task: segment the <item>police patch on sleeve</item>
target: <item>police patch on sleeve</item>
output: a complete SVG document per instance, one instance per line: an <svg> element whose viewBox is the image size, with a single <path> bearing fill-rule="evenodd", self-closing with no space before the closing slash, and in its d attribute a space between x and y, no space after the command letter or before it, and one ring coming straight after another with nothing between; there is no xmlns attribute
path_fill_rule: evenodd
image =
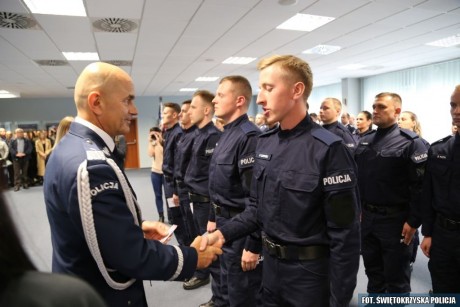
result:
<svg viewBox="0 0 460 307"><path fill-rule="evenodd" d="M423 153L419 153L415 152L411 157L412 161L416 163L426 162L425 161L427 160L428 156L429 155L425 152Z"/></svg>
<svg viewBox="0 0 460 307"><path fill-rule="evenodd" d="M246 168L251 167L254 165L255 159L255 154L253 153L242 157L241 156L238 162L238 167L241 168Z"/></svg>
<svg viewBox="0 0 460 307"><path fill-rule="evenodd" d="M323 186L326 191L331 190L337 190L350 188L355 186L357 180L354 171L350 170L342 170L344 171L339 171L328 174L324 177L322 179Z"/></svg>
<svg viewBox="0 0 460 307"><path fill-rule="evenodd" d="M87 160L106 160L106 158L103 151L97 150L86 150Z"/></svg>

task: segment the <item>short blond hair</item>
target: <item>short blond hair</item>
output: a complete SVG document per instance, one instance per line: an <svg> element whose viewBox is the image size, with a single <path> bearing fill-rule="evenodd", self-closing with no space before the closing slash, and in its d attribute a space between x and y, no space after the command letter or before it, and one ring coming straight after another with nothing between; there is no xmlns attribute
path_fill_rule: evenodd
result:
<svg viewBox="0 0 460 307"><path fill-rule="evenodd" d="M313 87L313 75L310 67L308 63L301 59L292 55L275 55L263 59L259 62L257 66L258 70L262 70L270 66L274 65L278 65L285 73L284 77L290 81L294 82L301 82L305 85L305 90L303 96L306 102L310 95Z"/></svg>

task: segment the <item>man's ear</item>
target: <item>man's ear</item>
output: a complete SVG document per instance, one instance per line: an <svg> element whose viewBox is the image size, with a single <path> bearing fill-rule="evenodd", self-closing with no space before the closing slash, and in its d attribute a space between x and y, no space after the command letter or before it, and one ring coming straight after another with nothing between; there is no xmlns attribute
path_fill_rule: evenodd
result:
<svg viewBox="0 0 460 307"><path fill-rule="evenodd" d="M243 96L238 96L236 99L236 105L237 107L241 107L245 105L246 103L246 98Z"/></svg>
<svg viewBox="0 0 460 307"><path fill-rule="evenodd" d="M298 99L302 97L304 93L305 89L305 87L304 83L300 82L296 82L294 85L293 99Z"/></svg>
<svg viewBox="0 0 460 307"><path fill-rule="evenodd" d="M102 113L101 106L101 97L99 93L97 92L91 92L88 96L87 101L89 109L94 113L94 114L99 115Z"/></svg>

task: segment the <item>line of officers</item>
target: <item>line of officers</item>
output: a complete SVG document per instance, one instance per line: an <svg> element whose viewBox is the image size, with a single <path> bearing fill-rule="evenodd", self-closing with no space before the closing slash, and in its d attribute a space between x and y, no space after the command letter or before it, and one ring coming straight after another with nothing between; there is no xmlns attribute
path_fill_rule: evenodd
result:
<svg viewBox="0 0 460 307"><path fill-rule="evenodd" d="M262 107L271 129L263 133L248 119L247 112L253 94L248 79L241 76L228 76L221 80L215 95L205 91L196 91L191 100L180 105L173 103L164 103L163 122L165 127L163 168L169 220L178 226L175 233L179 244L189 245L196 236L206 232L202 245L222 245L224 253L208 269L196 271L194 277L184 283L184 289L194 289L208 283L212 275L212 298L201 306L348 306L354 292L361 253L368 279L367 292L372 293L410 293L410 266L414 234L421 224L424 237L421 247L425 255L430 257L429 268L435 293L460 293L460 138L458 134L433 143L430 148L415 133L398 127L397 122L403 102L399 94L386 92L376 95L373 105L373 122L378 128L361 137L357 143L345 139L348 129L338 122L323 128L308 117L307 100L312 88L312 75L308 64L292 56L278 56L259 63L260 77L257 103ZM460 125L460 85L451 95L450 108L454 125ZM216 128L212 121L214 115L224 122L223 132Z"/></svg>

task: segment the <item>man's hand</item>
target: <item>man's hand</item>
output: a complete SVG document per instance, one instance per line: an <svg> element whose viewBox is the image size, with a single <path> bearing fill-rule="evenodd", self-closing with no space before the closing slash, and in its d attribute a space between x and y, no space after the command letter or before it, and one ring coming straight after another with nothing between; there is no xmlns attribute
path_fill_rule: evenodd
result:
<svg viewBox="0 0 460 307"><path fill-rule="evenodd" d="M208 233L202 237L201 243L199 247L200 251L204 251L207 247L208 246L212 246L216 247L221 248L225 242L225 239L220 231L221 230L217 230L212 233Z"/></svg>
<svg viewBox="0 0 460 307"><path fill-rule="evenodd" d="M242 270L244 271L248 271L253 270L255 269L258 263L259 258L259 254L255 254L251 252L244 249L242 254L241 261Z"/></svg>
<svg viewBox="0 0 460 307"><path fill-rule="evenodd" d="M402 235L404 244L409 245L411 242L416 231L416 228L413 228L406 222L403 227L402 231Z"/></svg>
<svg viewBox="0 0 460 307"><path fill-rule="evenodd" d="M166 236L170 227L167 225L163 223L155 221L144 221L142 224L142 229L144 233L144 238L152 240L160 240Z"/></svg>
<svg viewBox="0 0 460 307"><path fill-rule="evenodd" d="M214 232L216 229L216 222L214 222L208 221L207 226L207 232L210 233Z"/></svg>
<svg viewBox="0 0 460 307"><path fill-rule="evenodd" d="M197 252L198 256L197 269L203 269L208 267L213 261L217 260L218 255L222 255L222 251L221 248L213 246L208 246L203 250L202 251L200 247L203 243L202 236L197 236L193 242L192 241L191 247L195 248Z"/></svg>
<svg viewBox="0 0 460 307"><path fill-rule="evenodd" d="M425 236L422 241L420 245L420 247L422 251L426 257L430 258L430 253L432 242L432 237L429 237Z"/></svg>
<svg viewBox="0 0 460 307"><path fill-rule="evenodd" d="M173 197L172 198L175 205L176 206L180 206L180 200L178 196L179 195L173 194Z"/></svg>

